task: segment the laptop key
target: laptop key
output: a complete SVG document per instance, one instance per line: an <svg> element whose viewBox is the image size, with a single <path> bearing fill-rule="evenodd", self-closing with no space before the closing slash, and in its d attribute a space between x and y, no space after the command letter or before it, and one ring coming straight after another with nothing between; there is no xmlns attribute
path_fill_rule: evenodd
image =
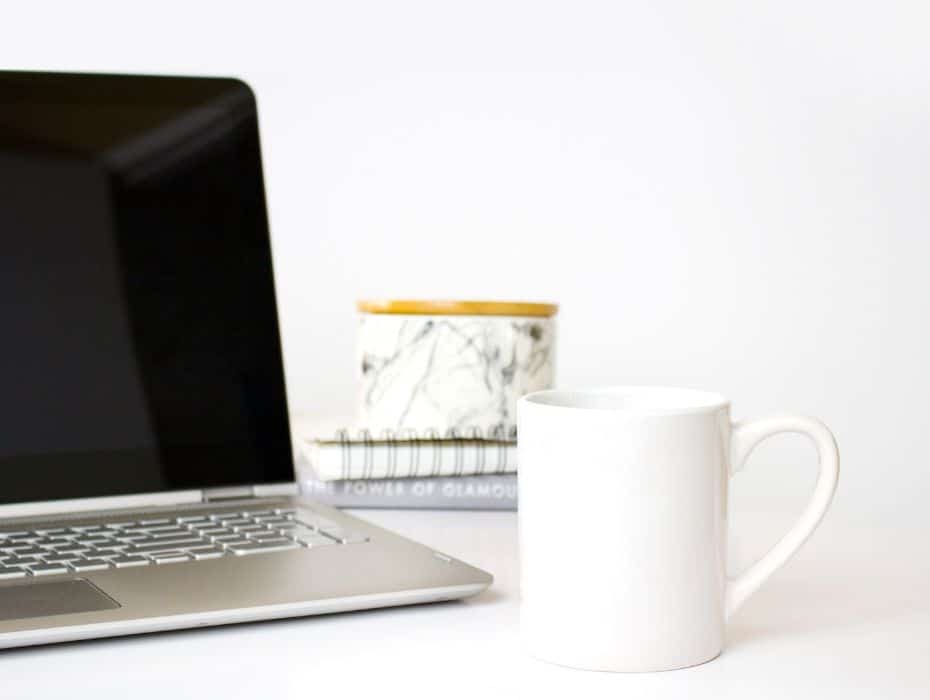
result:
<svg viewBox="0 0 930 700"><path fill-rule="evenodd" d="M187 546L208 545L211 543L200 538L193 537L182 540L175 540L168 542L158 542L135 545L126 548L123 553L130 554L148 554L152 553L176 551Z"/></svg>
<svg viewBox="0 0 930 700"><path fill-rule="evenodd" d="M175 527L171 529L159 530L152 532L150 536L157 539L161 539L179 536L190 536L191 532L187 528Z"/></svg>
<svg viewBox="0 0 930 700"><path fill-rule="evenodd" d="M314 529L308 528L301 526L285 533L287 537L301 539L309 537L319 537L321 536L326 537L321 531ZM332 537L326 539L332 539L335 541Z"/></svg>
<svg viewBox="0 0 930 700"><path fill-rule="evenodd" d="M121 532L127 535L132 534L142 534L151 535L157 532L175 530L179 528L178 523L169 523L167 524L148 526L142 526L142 525L126 528L124 528Z"/></svg>
<svg viewBox="0 0 930 700"><path fill-rule="evenodd" d="M27 571L19 568L0 566L0 580L5 580L25 577L28 575Z"/></svg>
<svg viewBox="0 0 930 700"><path fill-rule="evenodd" d="M66 565L73 561L81 559L81 557L70 555L49 555L42 558L45 563L50 563Z"/></svg>
<svg viewBox="0 0 930 700"><path fill-rule="evenodd" d="M298 543L306 547L315 548L323 546L329 546L339 544L334 540L316 531L302 532L296 539Z"/></svg>
<svg viewBox="0 0 930 700"><path fill-rule="evenodd" d="M73 543L88 546L93 546L99 544L105 544L115 541L110 538L103 536L83 536L81 537L77 537L72 540Z"/></svg>
<svg viewBox="0 0 930 700"><path fill-rule="evenodd" d="M194 542L206 539L196 532L187 532L162 538L151 537L135 540L126 544L133 547L152 545L160 545L171 544L177 542Z"/></svg>
<svg viewBox="0 0 930 700"><path fill-rule="evenodd" d="M161 552L150 555L150 558L157 564L164 564L184 562L190 560L190 556L184 552L176 551L171 552Z"/></svg>
<svg viewBox="0 0 930 700"><path fill-rule="evenodd" d="M282 551L296 548L300 545L289 539L281 538L276 540L268 540L260 542L256 541L229 545L228 549L236 555L242 555L265 552Z"/></svg>
<svg viewBox="0 0 930 700"><path fill-rule="evenodd" d="M143 556L129 555L118 555L109 558L110 563L114 565L117 568L126 568L138 566L145 566L151 563L150 559Z"/></svg>
<svg viewBox="0 0 930 700"><path fill-rule="evenodd" d="M226 552L222 547L213 546L213 547L201 549L200 548L188 550L190 555L196 560L201 560L219 558L224 556Z"/></svg>
<svg viewBox="0 0 930 700"><path fill-rule="evenodd" d="M28 536L5 539L0 546L5 549L20 548L25 548L31 546L36 541L42 538L39 536L30 537Z"/></svg>
<svg viewBox="0 0 930 700"><path fill-rule="evenodd" d="M222 512L210 514L209 518L214 521L219 521L242 517L238 511L233 511L231 512Z"/></svg>
<svg viewBox="0 0 930 700"><path fill-rule="evenodd" d="M100 558L90 558L72 562L69 566L74 572L85 572L108 569L110 564L105 560Z"/></svg>
<svg viewBox="0 0 930 700"><path fill-rule="evenodd" d="M3 560L3 565L9 567L24 566L34 564L41 563L39 559L34 557L10 557Z"/></svg>
<svg viewBox="0 0 930 700"><path fill-rule="evenodd" d="M246 542L248 539L245 534L237 534L232 532L224 535L212 535L208 538L214 542L221 543Z"/></svg>
<svg viewBox="0 0 930 700"><path fill-rule="evenodd" d="M64 565L55 563L42 563L38 564L29 565L26 567L30 573L35 576L51 575L68 573L68 567Z"/></svg>
<svg viewBox="0 0 930 700"><path fill-rule="evenodd" d="M68 545L56 546L52 548L57 554L81 554L89 550L87 548L79 544L69 543Z"/></svg>
<svg viewBox="0 0 930 700"><path fill-rule="evenodd" d="M30 545L26 545L24 546L20 546L5 548L7 550L11 550L18 556L22 556L26 557L44 554L46 550Z"/></svg>
<svg viewBox="0 0 930 700"><path fill-rule="evenodd" d="M130 546L125 543L113 542L115 543L95 545L94 550L101 553L112 553L119 552Z"/></svg>
<svg viewBox="0 0 930 700"><path fill-rule="evenodd" d="M245 525L250 525L255 523L249 519L243 518L239 517L239 518L226 519L221 521L221 524L226 527L240 526Z"/></svg>
<svg viewBox="0 0 930 700"><path fill-rule="evenodd" d="M179 531L187 532L187 528L180 526L178 523L172 522L171 523L154 526L146 527L145 531L151 535L155 535L161 533L169 533Z"/></svg>
<svg viewBox="0 0 930 700"><path fill-rule="evenodd" d="M133 543L142 540L149 539L150 535L140 531L141 532L128 533L116 535L114 539L120 542L127 543Z"/></svg>
<svg viewBox="0 0 930 700"><path fill-rule="evenodd" d="M192 531L196 532L204 536L210 536L217 535L217 536L229 534L234 534L233 531L227 528L214 524L209 527L198 527L192 528Z"/></svg>
<svg viewBox="0 0 930 700"><path fill-rule="evenodd" d="M189 524L205 522L209 522L208 516L204 515L198 515L194 516L182 516L175 518L176 522L184 524Z"/></svg>
<svg viewBox="0 0 930 700"><path fill-rule="evenodd" d="M42 539L42 536L33 534L34 535L26 535L9 539L4 541L2 547L21 547L28 546Z"/></svg>

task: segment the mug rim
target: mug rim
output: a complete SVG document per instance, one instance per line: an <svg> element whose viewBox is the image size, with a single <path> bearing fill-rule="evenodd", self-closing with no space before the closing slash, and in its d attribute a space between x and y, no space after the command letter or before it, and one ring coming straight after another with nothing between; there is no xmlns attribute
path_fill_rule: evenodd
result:
<svg viewBox="0 0 930 700"><path fill-rule="evenodd" d="M689 388L654 385L618 385L605 387L570 389L549 389L529 393L520 398L518 403L565 411L575 411L637 415L681 415L711 413L730 407L730 401L719 393Z"/></svg>

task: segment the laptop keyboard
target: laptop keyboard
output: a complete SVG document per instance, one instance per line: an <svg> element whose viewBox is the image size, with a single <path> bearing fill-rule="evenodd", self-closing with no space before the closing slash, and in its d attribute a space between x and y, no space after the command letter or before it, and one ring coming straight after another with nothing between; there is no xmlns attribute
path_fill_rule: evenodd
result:
<svg viewBox="0 0 930 700"><path fill-rule="evenodd" d="M330 519L307 510L275 508L250 511L233 510L145 519L135 521L103 522L99 524L0 531L0 580L167 564L213 559L228 556L243 556L308 547L312 548L368 541L364 535L348 531Z"/></svg>

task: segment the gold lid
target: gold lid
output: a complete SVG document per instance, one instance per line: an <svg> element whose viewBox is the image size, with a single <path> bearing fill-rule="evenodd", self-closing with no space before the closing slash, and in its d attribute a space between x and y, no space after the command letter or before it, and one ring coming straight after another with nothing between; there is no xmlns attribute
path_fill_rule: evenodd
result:
<svg viewBox="0 0 930 700"><path fill-rule="evenodd" d="M474 315L536 317L552 317L558 312L557 304L543 303L492 301L432 300L362 300L357 302L357 309L362 312L376 314L433 315Z"/></svg>

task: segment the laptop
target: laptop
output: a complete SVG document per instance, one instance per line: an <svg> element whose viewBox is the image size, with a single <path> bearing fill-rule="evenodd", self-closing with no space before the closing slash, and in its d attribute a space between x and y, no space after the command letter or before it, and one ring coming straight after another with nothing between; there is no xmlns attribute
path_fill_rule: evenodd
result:
<svg viewBox="0 0 930 700"><path fill-rule="evenodd" d="M448 555L299 496L293 463L254 95L247 85L236 79L12 72L0 72L0 648L455 599L481 592L492 576Z"/></svg>

